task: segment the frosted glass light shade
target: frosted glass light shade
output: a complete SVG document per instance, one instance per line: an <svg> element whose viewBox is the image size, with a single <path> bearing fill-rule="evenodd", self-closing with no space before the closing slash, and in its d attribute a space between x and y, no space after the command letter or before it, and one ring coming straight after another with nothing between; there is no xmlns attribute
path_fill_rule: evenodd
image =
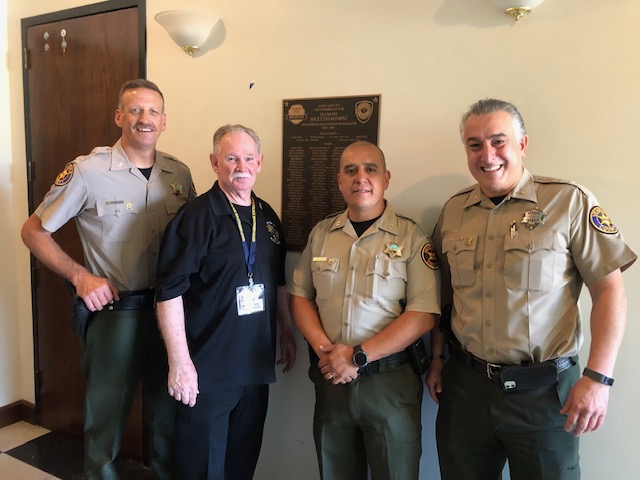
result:
<svg viewBox="0 0 640 480"><path fill-rule="evenodd" d="M173 40L179 46L187 53L192 56L207 39L213 27L219 18L208 15L182 10L172 10L158 13L154 18L158 23L163 26Z"/></svg>

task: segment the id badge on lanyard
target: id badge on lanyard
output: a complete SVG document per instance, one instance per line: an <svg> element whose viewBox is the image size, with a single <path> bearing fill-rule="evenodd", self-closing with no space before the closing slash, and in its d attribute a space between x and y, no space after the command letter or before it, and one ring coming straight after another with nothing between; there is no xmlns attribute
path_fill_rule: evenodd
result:
<svg viewBox="0 0 640 480"><path fill-rule="evenodd" d="M257 223L255 205L255 201L253 196L251 200L252 214L252 234L250 244L246 240L240 217L232 202L231 207L235 216L243 246L248 277L248 285L243 285L236 288L236 300L238 315L242 316L260 312L265 310L265 289L264 284L256 284L253 280L253 266L255 262L256 250L256 239Z"/></svg>

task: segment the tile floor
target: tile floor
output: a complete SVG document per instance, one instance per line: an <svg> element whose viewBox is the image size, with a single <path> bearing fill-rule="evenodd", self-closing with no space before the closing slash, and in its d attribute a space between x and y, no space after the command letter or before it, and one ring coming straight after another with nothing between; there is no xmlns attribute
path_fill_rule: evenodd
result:
<svg viewBox="0 0 640 480"><path fill-rule="evenodd" d="M82 480L83 446L81 440L63 435L25 422L19 422L0 429L0 478L8 480ZM118 468L122 480L152 480L156 477L149 470L136 462L126 461L118 461Z"/></svg>

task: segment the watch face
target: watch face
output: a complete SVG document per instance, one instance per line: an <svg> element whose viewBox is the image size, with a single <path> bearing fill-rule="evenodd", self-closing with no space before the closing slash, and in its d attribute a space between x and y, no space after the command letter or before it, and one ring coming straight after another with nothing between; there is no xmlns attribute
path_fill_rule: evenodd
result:
<svg viewBox="0 0 640 480"><path fill-rule="evenodd" d="M366 365L367 363L367 356L364 352L360 351L354 354L354 362L358 367L362 367Z"/></svg>

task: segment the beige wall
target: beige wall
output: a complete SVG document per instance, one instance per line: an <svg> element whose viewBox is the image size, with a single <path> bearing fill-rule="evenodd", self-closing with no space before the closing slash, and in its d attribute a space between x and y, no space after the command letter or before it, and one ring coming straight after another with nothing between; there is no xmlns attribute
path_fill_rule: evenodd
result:
<svg viewBox="0 0 640 480"><path fill-rule="evenodd" d="M167 97L168 127L159 144L191 165L199 191L204 192L214 180L208 162L211 134L219 124L242 122L256 129L263 141L266 164L256 190L279 210L281 186L281 102L282 98L382 94L380 141L393 175L388 195L398 210L412 216L430 233L441 203L453 192L471 182L457 132L458 117L471 102L489 95L511 100L522 110L531 140L526 163L531 172L579 181L595 193L634 250L640 251L640 222L633 197L640 171L635 142L636 118L640 105L638 35L640 4L637 0L549 0L517 25L495 9L489 0L394 1L362 0L309 2L299 0L191 1L147 0L148 77L159 84ZM0 68L0 92L3 107L10 89L9 110L0 111L2 141L0 145L0 193L2 224L11 226L0 238L2 269L0 288L0 365L11 365L0 372L0 406L22 398L33 401L29 258L19 239L19 226L27 215L19 19L90 3L82 0L8 0L8 52ZM606 425L600 431L583 437L581 450L584 480L608 479L607 466L613 468L618 478L632 478L638 471L635 431L640 430L640 417L634 411L640 388L636 344L640 341L639 310L636 294L640 285L640 266L626 272L630 325L619 357ZM304 371L306 353L303 349L294 375L283 379L274 387L265 447L259 471L263 478L311 478L315 469L310 429L312 393ZM223 19L210 43L215 47L199 58L186 57L152 18L158 11L182 7L219 14ZM432 436L434 407L425 400L425 462L433 466ZM5 52L5 37L0 34L0 48ZM589 312L589 300L584 298L584 311Z"/></svg>

